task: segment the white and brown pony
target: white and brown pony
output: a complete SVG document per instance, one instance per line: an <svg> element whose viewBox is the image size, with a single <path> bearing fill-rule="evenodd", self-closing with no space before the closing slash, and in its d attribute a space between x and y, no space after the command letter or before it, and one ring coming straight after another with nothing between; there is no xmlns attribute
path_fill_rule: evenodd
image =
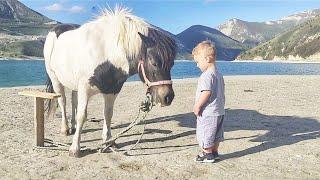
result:
<svg viewBox="0 0 320 180"><path fill-rule="evenodd" d="M165 106L170 105L174 97L170 71L174 63L174 59L176 54L176 45L174 40L166 33L162 30L146 22L142 19L131 14L129 10L122 8L117 8L113 11L111 10L104 10L102 14L94 20L87 23L81 26L73 25L59 25L49 32L47 36L44 48L44 53L46 69L50 80L48 84L49 92L54 92L62 94L58 101L62 114L62 119L61 132L65 134L69 132L74 133L73 141L69 151L69 156L80 157L80 141L81 131L87 115L87 107L89 98L97 94L102 93L105 101L103 133L102 134L103 141L107 141L111 136L111 120L113 113L113 108L114 102L124 83L129 77L137 73L139 74L141 80L148 86L148 90L152 96L153 103ZM71 120L71 129L69 129L66 117L66 104L65 87L73 91L73 105L77 107L72 107L74 115L76 108L76 125L74 119Z"/></svg>

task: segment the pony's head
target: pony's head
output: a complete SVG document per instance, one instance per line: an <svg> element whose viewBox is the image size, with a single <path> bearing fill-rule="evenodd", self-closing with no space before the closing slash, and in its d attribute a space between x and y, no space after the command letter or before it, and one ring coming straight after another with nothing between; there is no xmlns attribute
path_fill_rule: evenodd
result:
<svg viewBox="0 0 320 180"><path fill-rule="evenodd" d="M105 59L109 59L117 64L121 64L126 72L128 67L122 65L129 63L128 72L129 76L137 73L137 69L141 80L147 84L148 90L151 94L153 103L156 104L160 103L163 106L170 105L174 97L174 92L172 88L171 76L170 71L174 63L174 59L176 55L176 44L173 38L164 31L146 22L142 19L132 14L130 10L122 7L116 7L114 11L106 9L100 17L98 17L99 22L107 23L108 28L113 27L108 33L112 33L112 35L107 36L108 40Z"/></svg>
<svg viewBox="0 0 320 180"><path fill-rule="evenodd" d="M171 76L170 71L174 63L174 59L176 54L176 45L174 40L168 35L162 32L157 29L153 29L149 28L147 36L140 33L139 34L142 41L141 52L141 58L139 62L138 68L138 72L141 80L148 86L148 90L152 96L152 100L154 104L161 104L161 106L166 106L170 105L174 98L174 92L172 86Z"/></svg>

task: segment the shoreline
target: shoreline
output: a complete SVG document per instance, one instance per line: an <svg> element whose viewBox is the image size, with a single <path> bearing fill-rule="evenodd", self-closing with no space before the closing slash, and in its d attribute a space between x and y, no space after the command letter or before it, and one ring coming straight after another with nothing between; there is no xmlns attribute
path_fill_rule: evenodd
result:
<svg viewBox="0 0 320 180"><path fill-rule="evenodd" d="M231 61L223 60L217 60L216 62L222 63L229 62L246 62L263 63L294 63L292 64L298 63L296 64L310 63L319 64L320 62L320 61L313 60L307 61L303 60L299 61L301 60L238 60L236 59ZM40 57L34 57L18 58L2 57L1 59L0 57L0 61L24 61L22 60L30 61L28 60L34 61L32 60L40 61L44 61L44 59ZM174 60L174 62L193 62L193 60Z"/></svg>
<svg viewBox="0 0 320 180"><path fill-rule="evenodd" d="M306 78L310 77L311 78L315 78L320 77L320 75L229 75L225 75L223 76L225 80L240 79L255 79L274 78L288 78L292 77L293 78L297 77ZM46 86L44 85L32 85L28 86L22 86L4 87L0 87L0 90L13 89L21 89L32 88L36 89L43 88ZM174 79L172 79L173 83L190 82L197 81L199 77L195 77L193 78ZM133 81L125 82L124 86L125 85L136 85L141 84L141 86L144 86L143 82L139 80L137 81Z"/></svg>
<svg viewBox="0 0 320 180"><path fill-rule="evenodd" d="M287 63L298 64L309 63L314 64L312 63L317 64L319 64L320 62L320 61L313 61L315 60L311 61L312 60L308 61L292 60L234 60L229 62L252 62L257 63L255 62L260 63L258 62L263 63Z"/></svg>

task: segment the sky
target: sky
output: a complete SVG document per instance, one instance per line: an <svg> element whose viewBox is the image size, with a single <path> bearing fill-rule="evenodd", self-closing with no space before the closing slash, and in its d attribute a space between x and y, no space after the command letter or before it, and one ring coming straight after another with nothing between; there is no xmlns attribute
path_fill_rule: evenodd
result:
<svg viewBox="0 0 320 180"><path fill-rule="evenodd" d="M30 8L52 19L65 23L70 23L83 24L99 14L101 8L109 7L114 8L117 4L131 9L134 14L143 18L150 23L174 34L178 34L192 25L202 25L215 28L229 19L234 18L252 22L259 22L272 20L276 20L289 15L307 10L317 9L320 8L320 0L122 0L118 1L102 0L19 0Z"/></svg>

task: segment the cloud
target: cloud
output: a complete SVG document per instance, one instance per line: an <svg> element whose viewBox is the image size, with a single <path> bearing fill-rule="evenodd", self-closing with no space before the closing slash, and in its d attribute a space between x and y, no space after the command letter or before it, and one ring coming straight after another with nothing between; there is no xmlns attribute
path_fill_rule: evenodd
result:
<svg viewBox="0 0 320 180"><path fill-rule="evenodd" d="M57 3L50 5L45 7L46 10L51 11L62 11L63 9L62 5L61 5Z"/></svg>
<svg viewBox="0 0 320 180"><path fill-rule="evenodd" d="M83 7L79 6L73 6L66 11L68 11L72 13L80 13L85 11L85 9Z"/></svg>
<svg viewBox="0 0 320 180"><path fill-rule="evenodd" d="M48 11L54 11L59 12L57 11L63 12L76 13L80 13L85 12L85 9L83 7L79 6L76 5L68 8L63 6L61 3L54 3L54 4L47 6L44 8Z"/></svg>

